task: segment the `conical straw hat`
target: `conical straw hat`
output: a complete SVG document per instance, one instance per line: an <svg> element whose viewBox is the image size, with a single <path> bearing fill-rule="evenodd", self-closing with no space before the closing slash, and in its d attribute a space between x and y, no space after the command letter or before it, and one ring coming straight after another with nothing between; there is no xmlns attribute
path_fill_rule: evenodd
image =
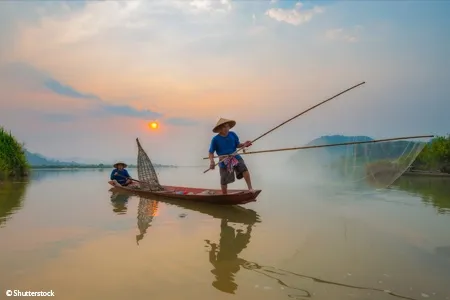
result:
<svg viewBox="0 0 450 300"><path fill-rule="evenodd" d="M116 162L113 166L114 168L118 168L118 165L121 164L125 167L123 168L127 168L127 164L121 161Z"/></svg>
<svg viewBox="0 0 450 300"><path fill-rule="evenodd" d="M213 129L214 134L215 133L218 133L218 127L219 127L224 124L228 123L230 124L230 128L232 128L236 125L236 121L222 118L221 117L219 121L218 121Z"/></svg>

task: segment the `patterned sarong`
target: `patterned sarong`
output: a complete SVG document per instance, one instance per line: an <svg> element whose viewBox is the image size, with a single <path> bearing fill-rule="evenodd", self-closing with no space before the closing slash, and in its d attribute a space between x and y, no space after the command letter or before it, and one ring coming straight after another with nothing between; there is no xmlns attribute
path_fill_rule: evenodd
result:
<svg viewBox="0 0 450 300"><path fill-rule="evenodd" d="M223 160L223 162L225 165L229 173L233 172L234 168L239 162L235 157L236 156L229 156Z"/></svg>

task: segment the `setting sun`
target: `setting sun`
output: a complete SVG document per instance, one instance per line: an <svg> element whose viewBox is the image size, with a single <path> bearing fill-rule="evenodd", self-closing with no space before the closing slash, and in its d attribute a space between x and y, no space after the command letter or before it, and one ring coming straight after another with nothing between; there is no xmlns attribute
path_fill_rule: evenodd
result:
<svg viewBox="0 0 450 300"><path fill-rule="evenodd" d="M151 129L157 129L158 127L158 123L154 122L151 122L149 125Z"/></svg>

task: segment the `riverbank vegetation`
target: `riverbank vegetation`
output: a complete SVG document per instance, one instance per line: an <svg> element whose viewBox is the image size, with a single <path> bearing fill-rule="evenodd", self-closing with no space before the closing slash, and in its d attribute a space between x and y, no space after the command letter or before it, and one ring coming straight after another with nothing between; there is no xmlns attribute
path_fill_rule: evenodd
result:
<svg viewBox="0 0 450 300"><path fill-rule="evenodd" d="M439 136L431 140L431 142L426 145L422 151L418 156L412 165L412 170L427 171L436 171L450 174L450 134L446 136Z"/></svg>
<svg viewBox="0 0 450 300"><path fill-rule="evenodd" d="M0 127L0 176L26 176L28 172L29 166L25 155L24 146L18 142L16 138L10 133L12 132L8 132L2 127Z"/></svg>
<svg viewBox="0 0 450 300"><path fill-rule="evenodd" d="M410 171L423 171L429 173L443 173L450 174L450 135L446 136L437 136L427 143L422 142L423 149L411 164L411 160L419 148L418 142L400 141L385 143L350 146L352 151L342 149L341 152L347 151L345 155L341 155L340 159L334 162L332 166L337 169L352 167L360 165L365 165L366 172L371 174L403 172L410 165Z"/></svg>

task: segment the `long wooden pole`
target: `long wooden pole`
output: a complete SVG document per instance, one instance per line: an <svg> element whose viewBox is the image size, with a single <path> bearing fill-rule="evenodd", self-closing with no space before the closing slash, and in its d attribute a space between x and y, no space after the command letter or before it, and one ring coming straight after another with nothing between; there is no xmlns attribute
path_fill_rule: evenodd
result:
<svg viewBox="0 0 450 300"><path fill-rule="evenodd" d="M427 138L433 138L433 135L425 135L421 136L410 136L406 137L392 138L376 140L364 141L354 142L340 143L332 144L316 145L296 147L265 150L245 152L238 155L258 154L261 153L277 152L284 151L301 150L315 148L333 147L340 146L351 145L362 144L377 143L390 141L394 141L410 139ZM213 158L219 158L231 156L236 155L236 154L225 156L216 156ZM205 160L210 158L206 157Z"/></svg>
<svg viewBox="0 0 450 300"><path fill-rule="evenodd" d="M337 97L351 90L364 84L366 82L362 82L341 92L337 94L332 97L325 100L311 107L304 111L285 121L279 125L266 132L255 139L251 141L253 143L258 140L275 130L289 122L300 116L317 107L328 102ZM244 149L246 147L242 147L238 149L231 155L233 155L237 154L240 150ZM209 172L210 168L202 172L204 173ZM214 165L220 164L220 160L219 162Z"/></svg>

